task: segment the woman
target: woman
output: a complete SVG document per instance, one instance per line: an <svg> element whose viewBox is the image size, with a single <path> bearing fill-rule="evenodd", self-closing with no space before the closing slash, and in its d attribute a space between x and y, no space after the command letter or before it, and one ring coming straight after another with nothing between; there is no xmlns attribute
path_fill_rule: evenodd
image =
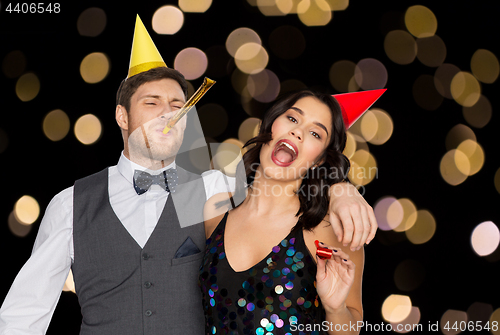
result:
<svg viewBox="0 0 500 335"><path fill-rule="evenodd" d="M259 134L245 145L251 147L244 158L249 193L241 204L226 214L214 212L223 199L214 197L205 206L207 247L203 265L199 272L208 334L289 334L309 333L349 334L349 326L362 320L361 286L364 257L363 249L354 252L342 249L328 222L327 214L329 201L327 187L345 179L350 163L342 153L347 140L340 106L332 96L307 90L289 95L276 103L264 117ZM332 260L323 260L316 257L315 240L324 242L323 246L333 250Z"/></svg>

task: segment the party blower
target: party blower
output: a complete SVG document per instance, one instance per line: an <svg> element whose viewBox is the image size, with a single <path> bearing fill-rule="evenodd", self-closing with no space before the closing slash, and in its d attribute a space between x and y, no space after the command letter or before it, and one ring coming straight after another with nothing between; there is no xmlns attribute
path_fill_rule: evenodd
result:
<svg viewBox="0 0 500 335"><path fill-rule="evenodd" d="M172 118L170 118L163 130L163 134L167 134L183 116L187 114L191 109L201 98L201 97L217 82L206 77L205 76L203 84L199 88L184 105Z"/></svg>

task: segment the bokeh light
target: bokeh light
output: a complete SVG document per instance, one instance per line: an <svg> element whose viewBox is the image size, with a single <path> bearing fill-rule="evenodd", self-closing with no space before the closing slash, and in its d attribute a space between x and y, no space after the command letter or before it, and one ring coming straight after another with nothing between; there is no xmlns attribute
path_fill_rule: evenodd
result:
<svg viewBox="0 0 500 335"><path fill-rule="evenodd" d="M82 143L87 145L95 143L99 139L101 135L102 128L99 119L95 116L91 114L86 114L79 118L76 122L74 128L74 132L77 139Z"/></svg>
<svg viewBox="0 0 500 335"><path fill-rule="evenodd" d="M384 65L379 61L373 58L367 58L359 61L355 68L355 72L354 77L357 84L360 87L365 90L379 89L385 87L388 78L388 74L386 69Z"/></svg>
<svg viewBox="0 0 500 335"><path fill-rule="evenodd" d="M457 147L457 151L464 153L468 160L468 166L469 168L468 173L460 168L460 166L457 162L457 154L455 157L456 163L461 172L465 173L469 176L473 175L480 171L480 170L484 164L485 157L484 155L484 151L480 145L476 142L472 140L465 140Z"/></svg>
<svg viewBox="0 0 500 335"><path fill-rule="evenodd" d="M402 207L395 197L391 196L383 197L376 202L374 206L374 214L377 220L380 229L384 231L389 231L400 225L404 216L404 212ZM391 218L389 218L389 211L391 208Z"/></svg>
<svg viewBox="0 0 500 335"><path fill-rule="evenodd" d="M372 181L378 174L377 164L375 159L373 155L369 152L365 150L357 150L350 159L351 163L351 167L349 171L349 179L353 184L358 185L366 185Z"/></svg>
<svg viewBox="0 0 500 335"><path fill-rule="evenodd" d="M463 115L466 121L472 126L478 128L482 128L488 124L492 116L492 107L490 102L486 96L481 95L477 103L470 107L463 107Z"/></svg>
<svg viewBox="0 0 500 335"><path fill-rule="evenodd" d="M409 64L413 62L417 54L417 45L413 36L411 36L408 32L401 30L395 30L388 33L385 38L384 43L384 49L388 57L394 62L398 64L404 65Z"/></svg>
<svg viewBox="0 0 500 335"><path fill-rule="evenodd" d="M354 137L351 132L347 131L346 134L347 138L346 145L344 149L343 153L349 160L353 156L356 151L357 147L356 141Z"/></svg>
<svg viewBox="0 0 500 335"><path fill-rule="evenodd" d="M453 186L459 185L465 181L467 177L470 172L470 163L466 155L462 152L456 149L452 149L445 154L442 159L440 163L440 172L443 179L449 184Z"/></svg>
<svg viewBox="0 0 500 335"><path fill-rule="evenodd" d="M405 231L408 240L414 244L422 244L428 242L434 235L436 228L436 222L433 216L429 211L425 210L418 210L415 215L417 216L415 224L409 229Z"/></svg>
<svg viewBox="0 0 500 335"><path fill-rule="evenodd" d="M361 120L357 121L361 123L360 124L361 133L365 141L370 141L376 134L378 127L378 122L377 118L372 111L369 110L362 116Z"/></svg>
<svg viewBox="0 0 500 335"><path fill-rule="evenodd" d="M215 154L213 158L213 163L214 167L230 177L234 177L236 171L237 165L240 161L242 156L241 148L243 147L243 143L236 139L231 138L226 140L219 145Z"/></svg>
<svg viewBox="0 0 500 335"><path fill-rule="evenodd" d="M346 9L349 5L349 0L326 0L326 1L329 5L331 10L334 11L342 11Z"/></svg>
<svg viewBox="0 0 500 335"><path fill-rule="evenodd" d="M449 99L453 99L451 92L451 83L456 74L457 74L461 71L456 65L450 64L445 63L438 67L435 73L434 78L434 83L437 90L442 96Z"/></svg>
<svg viewBox="0 0 500 335"><path fill-rule="evenodd" d="M77 28L80 35L85 36L91 37L95 37L101 34L104 30L106 26L107 20L105 11L100 8L95 7L91 7L83 11L79 16L77 22Z"/></svg>
<svg viewBox="0 0 500 335"><path fill-rule="evenodd" d="M23 75L19 78L16 84L16 93L19 99L24 102L30 101L34 99L38 95L40 88L40 82L36 74L30 72Z"/></svg>
<svg viewBox="0 0 500 335"><path fill-rule="evenodd" d="M245 44L250 43L255 43L261 45L262 43L260 38L258 34L253 30L245 27L243 28L239 28L230 33L226 41L226 48L229 54L233 57L235 57L237 52L239 48Z"/></svg>
<svg viewBox="0 0 500 335"><path fill-rule="evenodd" d="M48 113L45 117L43 121L43 132L50 140L54 141L58 141L64 138L68 133L70 129L70 122L69 118L65 112L59 109L57 109Z"/></svg>
<svg viewBox="0 0 500 335"><path fill-rule="evenodd" d="M393 294L387 297L382 306L382 315L385 320L392 323L398 323L402 321L407 318L410 314L412 308L412 304L410 299L408 296L402 295Z"/></svg>
<svg viewBox="0 0 500 335"><path fill-rule="evenodd" d="M231 57L228 53L225 47L221 45L215 45L208 48L205 52L208 61L208 65L206 75L211 78L219 78L228 75L230 72L228 68L228 65L231 59Z"/></svg>
<svg viewBox="0 0 500 335"><path fill-rule="evenodd" d="M19 50L15 50L8 53L4 58L2 64L2 69L4 73L7 78L16 78L20 76L24 72L26 68L26 58L23 52Z"/></svg>
<svg viewBox="0 0 500 335"><path fill-rule="evenodd" d="M268 103L274 101L277 97L280 91L280 83L279 79L273 71L266 69L258 73L250 75L247 80L247 85L248 93L256 100L260 102Z"/></svg>
<svg viewBox="0 0 500 335"><path fill-rule="evenodd" d="M392 119L389 114L385 111L379 108L373 108L367 112L376 117L377 123L377 128L375 133L373 137L366 140L370 143L376 145L381 145L387 142L391 138L393 131L394 127ZM364 124L362 120L361 127L363 128Z"/></svg>
<svg viewBox="0 0 500 335"><path fill-rule="evenodd" d="M446 145L446 149L449 150L456 149L463 141L467 140L471 140L475 142L477 141L476 137L472 129L462 124L458 124L451 129L448 133L445 140Z"/></svg>
<svg viewBox="0 0 500 335"><path fill-rule="evenodd" d="M184 12L192 12L201 13L205 12L209 9L212 4L212 0L195 0L197 1L189 0L179 0L179 5L180 9Z"/></svg>
<svg viewBox="0 0 500 335"><path fill-rule="evenodd" d="M409 32L416 37L419 38L429 37L434 35L437 29L437 20L433 12L428 8L424 6L419 5L415 5L408 8L405 14L405 24Z"/></svg>
<svg viewBox="0 0 500 335"><path fill-rule="evenodd" d="M453 330L453 326L455 323L459 324L463 322L467 324L468 318L467 320L467 316L466 312L455 310L450 309L445 312L441 318L440 323L440 328L443 334L447 335L451 335L458 334L461 332L459 327ZM443 328L448 325L447 329Z"/></svg>
<svg viewBox="0 0 500 335"><path fill-rule="evenodd" d="M499 194L500 192L500 167L496 172L494 178L494 184L496 189Z"/></svg>
<svg viewBox="0 0 500 335"><path fill-rule="evenodd" d="M422 326L423 325L419 325L420 318L421 316L420 311L418 307L412 306L410 314L405 319L400 322L396 323L391 323L393 330L397 333L404 334L413 331L417 332L422 329L418 328Z"/></svg>
<svg viewBox="0 0 500 335"><path fill-rule="evenodd" d="M491 315L489 321L490 325L494 323L492 322L496 322L497 325L500 325L500 308L497 308ZM500 335L500 326L495 330L490 330L493 335Z"/></svg>
<svg viewBox="0 0 500 335"><path fill-rule="evenodd" d="M300 20L304 25L309 26L323 26L329 23L333 16L331 9L328 3L324 0L302 0L297 7L298 16Z"/></svg>
<svg viewBox="0 0 500 335"><path fill-rule="evenodd" d="M350 88L348 88L350 80L354 78L354 74L356 66L354 62L347 60L341 60L334 63L330 69L329 76L330 82L335 89L339 92L348 92Z"/></svg>
<svg viewBox="0 0 500 335"><path fill-rule="evenodd" d="M240 142L245 144L247 141L258 135L258 133L260 128L261 120L257 118L256 118L251 117L242 122L242 123L239 128L238 133L238 138Z"/></svg>
<svg viewBox="0 0 500 335"><path fill-rule="evenodd" d="M394 280L397 287L400 290L408 292L416 289L421 285L425 278L425 268L418 260L408 259L403 261L399 263L395 270L394 275Z"/></svg>
<svg viewBox="0 0 500 335"><path fill-rule="evenodd" d="M200 77L204 74L207 69L208 61L206 54L202 51L196 48L190 47L180 51L175 58L174 63L174 68L178 71L182 73L187 80L191 80L196 79Z"/></svg>
<svg viewBox="0 0 500 335"><path fill-rule="evenodd" d="M402 232L407 230L411 228L415 224L417 217L416 213L417 209L415 205L411 200L406 198L402 198L397 200L403 210L403 217L400 224L396 227L392 229L397 232Z"/></svg>
<svg viewBox="0 0 500 335"><path fill-rule="evenodd" d="M226 130L228 123L228 116L226 111L223 106L215 103L208 103L199 108L198 112L198 116L205 136L215 137L221 134Z"/></svg>
<svg viewBox="0 0 500 335"><path fill-rule="evenodd" d="M261 13L267 16L282 16L290 13L292 9L293 5L292 0L257 0L256 2L257 6Z"/></svg>
<svg viewBox="0 0 500 335"><path fill-rule="evenodd" d="M109 72L110 65L108 58L105 54L99 52L95 52L88 55L82 60L80 67L80 73L84 81L88 83L92 84L100 82L105 79Z"/></svg>
<svg viewBox="0 0 500 335"><path fill-rule="evenodd" d="M461 71L454 76L451 82L451 94L454 100L461 105L467 107L473 106L478 101L481 94L481 87L479 83L475 77L470 73Z"/></svg>
<svg viewBox="0 0 500 335"><path fill-rule="evenodd" d="M434 83L434 79L431 75L423 74L418 77L414 83L412 92L415 100L420 107L426 110L433 111L439 108L443 102L443 98L436 89Z"/></svg>
<svg viewBox="0 0 500 335"><path fill-rule="evenodd" d="M243 72L236 68L233 72L231 76L231 82L232 86L237 93L241 95L246 90L249 74Z"/></svg>
<svg viewBox="0 0 500 335"><path fill-rule="evenodd" d="M269 57L267 51L259 44L251 42L243 45L236 51L235 58L235 62L238 68L243 72L249 74L255 74L260 72L268 65Z"/></svg>
<svg viewBox="0 0 500 335"><path fill-rule="evenodd" d="M32 229L32 225L27 225L22 223L17 220L16 216L12 210L8 218L8 225L9 229L12 233L13 234L18 237L25 237L31 230Z"/></svg>
<svg viewBox="0 0 500 335"><path fill-rule="evenodd" d="M486 221L476 226L473 231L471 237L471 244L474 251L480 256L486 256L492 253L497 249L500 242L500 232L497 226L491 221Z"/></svg>
<svg viewBox="0 0 500 335"><path fill-rule="evenodd" d="M23 195L15 204L14 209L14 213L17 221L23 224L30 225L35 222L38 218L40 213L40 208L38 202L32 197L27 195Z"/></svg>
<svg viewBox="0 0 500 335"><path fill-rule="evenodd" d="M479 49L473 54L471 61L471 66L472 74L481 82L490 84L496 81L498 77L500 71L500 67L499 62L496 56L490 51L483 49Z"/></svg>
<svg viewBox="0 0 500 335"><path fill-rule="evenodd" d="M273 53L278 57L282 59L288 60L296 58L302 54L306 47L306 40L304 36L300 30L292 26L286 25L277 28L270 34L269 39L270 48Z"/></svg>
<svg viewBox="0 0 500 335"><path fill-rule="evenodd" d="M161 34L172 35L176 33L182 28L184 21L184 16L182 11L176 7L167 5L159 8L154 14L152 20L152 28L156 33Z"/></svg>
<svg viewBox="0 0 500 335"><path fill-rule="evenodd" d="M475 324L480 324L485 325L488 321L490 317L493 312L493 308L491 304L480 302L473 302L466 311L468 320L473 322ZM489 326L492 327L492 325Z"/></svg>
<svg viewBox="0 0 500 335"><path fill-rule="evenodd" d="M447 53L446 46L443 41L439 36L435 35L434 36L422 38L418 38L416 42L418 47L417 57L421 63L427 66L432 67L437 67L441 65L444 61Z"/></svg>

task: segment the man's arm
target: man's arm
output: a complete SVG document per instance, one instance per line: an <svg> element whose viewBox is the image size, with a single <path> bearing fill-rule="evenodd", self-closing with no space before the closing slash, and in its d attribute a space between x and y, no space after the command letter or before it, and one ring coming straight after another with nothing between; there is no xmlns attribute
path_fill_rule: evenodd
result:
<svg viewBox="0 0 500 335"><path fill-rule="evenodd" d="M72 263L72 243L73 187L63 191L54 197L48 206L40 226L31 256L17 275L0 309L0 335L45 334L53 314Z"/></svg>
<svg viewBox="0 0 500 335"><path fill-rule="evenodd" d="M365 243L369 244L374 237L378 226L372 207L368 204L358 191L352 184L345 182L333 184L330 188L330 208L329 212L330 216L330 222L339 242L346 246L350 245L351 251L359 250Z"/></svg>

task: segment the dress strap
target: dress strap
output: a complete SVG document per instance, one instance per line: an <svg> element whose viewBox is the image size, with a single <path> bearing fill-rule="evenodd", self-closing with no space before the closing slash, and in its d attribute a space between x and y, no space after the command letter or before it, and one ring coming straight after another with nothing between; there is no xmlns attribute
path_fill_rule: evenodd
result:
<svg viewBox="0 0 500 335"><path fill-rule="evenodd" d="M228 213L230 211L226 211L226 212L221 220L213 231L209 239L213 239L215 233L219 231L219 230L223 230L225 229Z"/></svg>

